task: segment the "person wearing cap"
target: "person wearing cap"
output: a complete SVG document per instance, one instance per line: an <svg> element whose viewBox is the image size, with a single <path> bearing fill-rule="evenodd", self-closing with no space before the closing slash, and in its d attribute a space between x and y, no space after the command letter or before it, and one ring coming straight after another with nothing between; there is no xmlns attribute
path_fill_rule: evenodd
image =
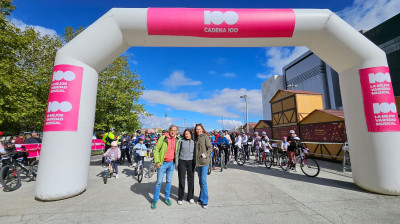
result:
<svg viewBox="0 0 400 224"><path fill-rule="evenodd" d="M120 150L116 141L112 141L110 145L111 147L103 154L103 158L105 158L106 167L108 167L109 163L112 161L114 161L114 163L113 163L116 176L117 179L118 177L118 161L121 157L121 150ZM104 169L107 170L107 169L108 168Z"/></svg>
<svg viewBox="0 0 400 224"><path fill-rule="evenodd" d="M144 140L142 138L138 138L137 141L138 143L132 148L135 150L134 161L134 165L133 163L134 168L136 166L138 161L138 157L140 156L140 151L148 151L148 150L145 144L144 145ZM144 165L144 157L142 157L142 162Z"/></svg>
<svg viewBox="0 0 400 224"><path fill-rule="evenodd" d="M283 152L283 154L287 153L288 146L290 145L288 141L287 142L287 138L288 137L284 136L281 143L281 148Z"/></svg>
<svg viewBox="0 0 400 224"><path fill-rule="evenodd" d="M288 164L286 168L286 172L290 172L290 165L293 161L294 165L294 171L297 172L296 167L295 151L298 149L298 145L300 141L300 138L298 137L294 137L290 143L290 146L289 144L287 152L288 154L289 160Z"/></svg>
<svg viewBox="0 0 400 224"><path fill-rule="evenodd" d="M113 142L115 138L114 131L115 133L115 129L113 127L109 129L111 130L105 134L104 135L102 139L102 140L105 144L105 151L107 151L110 147L111 149L111 142ZM104 156L102 159L102 164L104 164L105 160Z"/></svg>
<svg viewBox="0 0 400 224"><path fill-rule="evenodd" d="M242 143L244 150L246 158L246 160L249 160L249 156L248 145L248 135L247 137L246 133L243 132L242 135Z"/></svg>
<svg viewBox="0 0 400 224"><path fill-rule="evenodd" d="M227 165L229 154L229 146L230 144L228 140L223 134L221 131L220 136L217 140L217 143L219 155L221 154L221 150L224 150L225 158L225 165L224 169L227 169Z"/></svg>
<svg viewBox="0 0 400 224"><path fill-rule="evenodd" d="M290 130L290 132L288 133L290 133L288 137L287 136L287 141L290 142L291 142L294 137L296 137L295 131L294 130Z"/></svg>

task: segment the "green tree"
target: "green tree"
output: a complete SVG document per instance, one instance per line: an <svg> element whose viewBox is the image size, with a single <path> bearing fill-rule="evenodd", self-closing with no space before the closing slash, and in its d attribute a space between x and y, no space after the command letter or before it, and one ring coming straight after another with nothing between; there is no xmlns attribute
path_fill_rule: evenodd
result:
<svg viewBox="0 0 400 224"><path fill-rule="evenodd" d="M138 104L138 101L143 92L144 88L142 81L137 73L132 71L129 65L129 55L128 54L119 57L99 74L99 78L98 89L96 105L95 128L96 131L105 131L112 127L116 128L119 131L125 131L132 132L140 127L139 114L146 116L148 115L141 104ZM71 27L66 27L63 39L67 43L84 30L84 28L80 27L76 29Z"/></svg>
<svg viewBox="0 0 400 224"><path fill-rule="evenodd" d="M0 24L0 60L0 125L0 129L12 134L24 130L42 130L47 103L47 99L54 60L56 52L62 45L61 39L55 36L43 35L31 28L27 27L22 31L5 18L16 7L12 5L12 1L1 0L0 5L1 9Z"/></svg>

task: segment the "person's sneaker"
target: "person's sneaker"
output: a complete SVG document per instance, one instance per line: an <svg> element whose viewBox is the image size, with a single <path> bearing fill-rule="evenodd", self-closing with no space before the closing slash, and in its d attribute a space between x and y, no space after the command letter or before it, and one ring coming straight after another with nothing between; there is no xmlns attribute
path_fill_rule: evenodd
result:
<svg viewBox="0 0 400 224"><path fill-rule="evenodd" d="M171 199L165 199L165 203L169 206L173 205L172 204L170 200Z"/></svg>
<svg viewBox="0 0 400 224"><path fill-rule="evenodd" d="M212 167L213 170L215 170L215 167Z"/></svg>
<svg viewBox="0 0 400 224"><path fill-rule="evenodd" d="M135 163L131 166L136 167L137 163Z"/></svg>
<svg viewBox="0 0 400 224"><path fill-rule="evenodd" d="M226 164L224 167L224 169L227 169L228 168Z"/></svg>
<svg viewBox="0 0 400 224"><path fill-rule="evenodd" d="M237 164L237 162L235 161L233 161L233 164Z"/></svg>
<svg viewBox="0 0 400 224"><path fill-rule="evenodd" d="M289 166L288 168L287 166L285 171L289 173L290 171Z"/></svg>
<svg viewBox="0 0 400 224"><path fill-rule="evenodd" d="M202 205L202 204L201 200L197 200L196 204L198 204Z"/></svg>
<svg viewBox="0 0 400 224"><path fill-rule="evenodd" d="M118 179L119 177L117 173L115 177L116 178Z"/></svg>
<svg viewBox="0 0 400 224"><path fill-rule="evenodd" d="M157 205L156 204L158 203L153 201L151 205L151 209L153 209L153 210L157 208Z"/></svg>
<svg viewBox="0 0 400 224"><path fill-rule="evenodd" d="M205 209L207 209L208 205L207 204L203 204L202 207Z"/></svg>
<svg viewBox="0 0 400 224"><path fill-rule="evenodd" d="M177 205L182 205L182 201L180 200L179 199L177 203L179 204Z"/></svg>
<svg viewBox="0 0 400 224"><path fill-rule="evenodd" d="M194 199L190 199L189 203L192 204L194 203Z"/></svg>
<svg viewBox="0 0 400 224"><path fill-rule="evenodd" d="M297 167L294 167L293 170L295 172L297 172Z"/></svg>

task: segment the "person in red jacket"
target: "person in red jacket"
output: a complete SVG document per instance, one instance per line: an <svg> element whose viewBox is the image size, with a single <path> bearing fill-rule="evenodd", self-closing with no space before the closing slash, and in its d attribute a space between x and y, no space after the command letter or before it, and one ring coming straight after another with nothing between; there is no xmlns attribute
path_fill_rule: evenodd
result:
<svg viewBox="0 0 400 224"><path fill-rule="evenodd" d="M23 139L24 133L20 133L19 135L15 140L14 144L24 144L25 143Z"/></svg>

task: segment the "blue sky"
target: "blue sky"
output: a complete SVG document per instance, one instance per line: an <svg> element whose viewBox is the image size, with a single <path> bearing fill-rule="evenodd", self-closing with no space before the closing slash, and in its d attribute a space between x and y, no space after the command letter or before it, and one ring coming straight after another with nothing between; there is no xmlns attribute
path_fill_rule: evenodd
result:
<svg viewBox="0 0 400 224"><path fill-rule="evenodd" d="M165 113L168 113L167 125L174 123L182 127L184 120L187 126L196 123L203 123L208 130L213 129L231 128L245 123L245 102L238 96L248 94L249 106L249 122L256 122L262 118L261 84L272 75L280 75L282 67L306 51L305 47L245 48L182 48L134 47L125 52L131 56L130 67L142 77L146 91L140 101L153 116L141 120L144 127L165 127ZM46 0L35 1L15 0L17 7L10 18L18 27L32 26L43 33L62 35L66 26L76 27L81 26L87 27L113 7L143 8L152 7L228 8L325 8L335 12L358 30L371 28L400 12L400 0L339 0L333 1L299 0L275 1L255 0L251 1L235 0L226 0L222 1L214 0L183 0L179 1L159 0L114 0L100 1L88 0L74 1L60 0L56 1ZM169 82L176 79L178 82ZM222 126L222 116L224 121Z"/></svg>

